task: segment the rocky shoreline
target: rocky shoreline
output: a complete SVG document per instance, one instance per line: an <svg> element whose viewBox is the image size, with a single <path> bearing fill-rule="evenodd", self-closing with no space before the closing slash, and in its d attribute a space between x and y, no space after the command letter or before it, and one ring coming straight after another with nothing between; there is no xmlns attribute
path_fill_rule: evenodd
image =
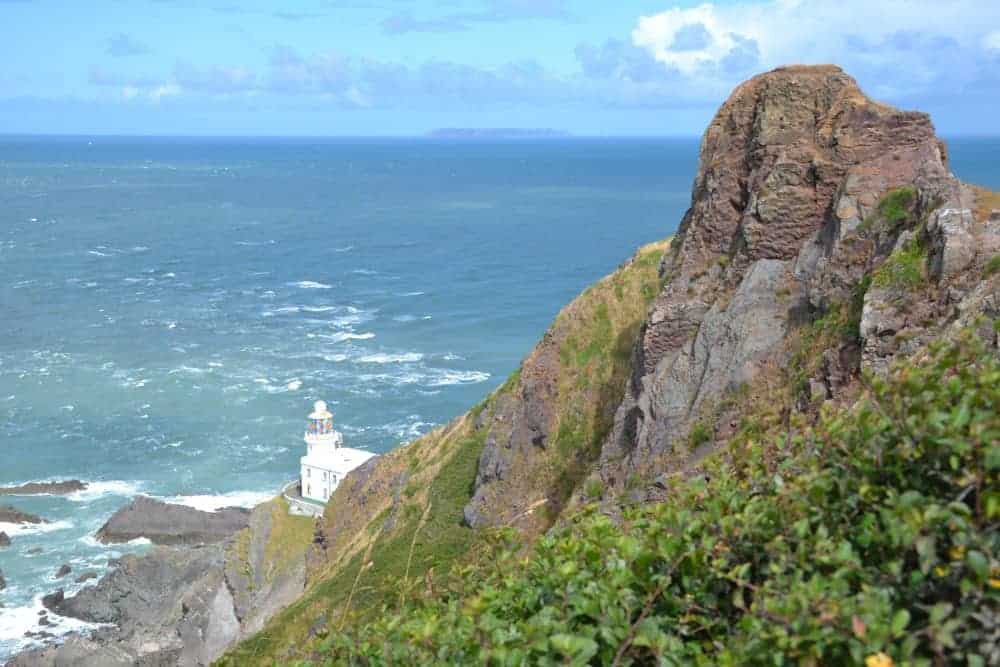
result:
<svg viewBox="0 0 1000 667"><path fill-rule="evenodd" d="M85 490L89 487L87 483L76 480L62 480L64 481L31 482L12 487L0 487L0 495L65 495Z"/></svg>
<svg viewBox="0 0 1000 667"><path fill-rule="evenodd" d="M208 665L231 644L258 630L269 617L297 598L305 587L305 554L313 524L294 525L299 539L292 549L277 552L268 543L286 532L287 507L280 498L259 505L252 510L228 507L212 513L140 496L114 514L95 536L104 543L117 543L145 537L155 544L145 555L128 554L112 563L110 571L93 584L68 597L62 587L42 599L45 612L39 615L39 630L28 635L42 640L51 638L45 631L51 613L97 625L90 634L73 633L56 644L26 650L12 657L6 664L13 667L69 665ZM77 584L95 577L94 573L84 573Z"/></svg>

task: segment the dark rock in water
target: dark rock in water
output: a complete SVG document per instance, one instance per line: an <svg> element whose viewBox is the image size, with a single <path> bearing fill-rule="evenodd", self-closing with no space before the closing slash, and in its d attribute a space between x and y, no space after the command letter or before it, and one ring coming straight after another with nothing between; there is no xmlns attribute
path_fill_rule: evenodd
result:
<svg viewBox="0 0 1000 667"><path fill-rule="evenodd" d="M0 590L2 590L6 588L6 584L5 579L3 575L2 570L0 570Z"/></svg>
<svg viewBox="0 0 1000 667"><path fill-rule="evenodd" d="M51 621L49 620L47 616L41 616L39 619L38 624L41 626L48 626L52 625Z"/></svg>
<svg viewBox="0 0 1000 667"><path fill-rule="evenodd" d="M34 555L41 554L44 550L40 547L35 547L30 549L25 552L29 555Z"/></svg>
<svg viewBox="0 0 1000 667"><path fill-rule="evenodd" d="M60 614L59 606L62 605L65 600L64 589L59 589L54 592L46 595L42 597L42 603L45 608Z"/></svg>
<svg viewBox="0 0 1000 667"><path fill-rule="evenodd" d="M89 580L97 578L97 573L90 571L83 573L75 579L75 583L83 583Z"/></svg>
<svg viewBox="0 0 1000 667"><path fill-rule="evenodd" d="M6 547L10 546L11 542L10 537L5 533L7 532L0 531L0 548Z"/></svg>
<svg viewBox="0 0 1000 667"><path fill-rule="evenodd" d="M96 538L104 544L125 542L139 538L146 538L155 543L165 545L211 543L222 541L248 525L250 511L242 508L228 508L215 512L206 512L182 505L169 504L144 496L137 496L132 503L116 512L98 532Z"/></svg>
<svg viewBox="0 0 1000 667"><path fill-rule="evenodd" d="M64 480L66 481L48 482L32 482L14 487L0 487L0 495L63 495L80 491L87 489L88 485L78 480Z"/></svg>
<svg viewBox="0 0 1000 667"><path fill-rule="evenodd" d="M278 563L266 556L276 521L281 521L288 508L273 502L260 505L250 514L247 532L216 543L183 546L155 546L143 554L128 554L114 561L110 572L69 598L60 590L43 597L43 607L58 615L105 625L84 635L71 635L59 644L21 652L7 663L10 667L103 666L127 665L200 667L218 659L229 645L260 630L271 616L295 600L305 588L305 554L284 554ZM152 508L165 505L145 498Z"/></svg>
<svg viewBox="0 0 1000 667"><path fill-rule="evenodd" d="M28 523L33 524L47 523L47 521L35 515L21 511L9 505L0 505L0 522L20 524Z"/></svg>
<svg viewBox="0 0 1000 667"><path fill-rule="evenodd" d="M72 567L68 564L62 564L59 568L54 576L57 580L64 577L72 572Z"/></svg>

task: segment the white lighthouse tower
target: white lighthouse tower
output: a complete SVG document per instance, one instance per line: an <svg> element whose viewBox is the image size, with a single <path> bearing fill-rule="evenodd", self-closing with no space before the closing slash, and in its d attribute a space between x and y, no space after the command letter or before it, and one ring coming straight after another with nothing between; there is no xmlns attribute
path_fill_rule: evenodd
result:
<svg viewBox="0 0 1000 667"><path fill-rule="evenodd" d="M361 450L344 447L342 434L333 428L333 416L324 401L315 401L313 412L308 416L309 422L304 438L307 448L307 454L301 458L301 497L307 501L325 504L344 477L349 472L374 456L374 454Z"/></svg>

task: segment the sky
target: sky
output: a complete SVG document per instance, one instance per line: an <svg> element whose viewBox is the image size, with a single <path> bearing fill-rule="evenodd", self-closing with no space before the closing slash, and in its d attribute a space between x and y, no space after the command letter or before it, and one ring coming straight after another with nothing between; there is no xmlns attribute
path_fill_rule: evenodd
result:
<svg viewBox="0 0 1000 667"><path fill-rule="evenodd" d="M856 78L869 95L900 107L930 112L942 135L1000 135L995 110L1000 107L1000 2L976 0L743 0L711 3L662 0L129 0L0 0L0 133L186 135L369 136L419 135L440 127L554 128L580 135L698 136L736 84L759 72L790 63L837 63Z"/></svg>

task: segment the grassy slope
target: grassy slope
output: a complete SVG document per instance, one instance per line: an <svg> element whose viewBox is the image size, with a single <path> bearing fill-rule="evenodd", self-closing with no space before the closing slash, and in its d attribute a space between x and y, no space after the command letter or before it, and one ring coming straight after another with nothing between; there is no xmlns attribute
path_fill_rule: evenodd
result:
<svg viewBox="0 0 1000 667"><path fill-rule="evenodd" d="M272 619L262 632L232 648L217 664L226 665L284 664L309 655L329 632L362 623L421 594L448 585L448 572L455 563L474 562L493 533L473 531L462 524L462 510L471 497L480 453L499 398L517 393L520 379L519 370L482 403L458 420L380 458L371 478L363 484L343 483L327 510L326 523L350 527L333 533L332 560L314 579L306 595ZM628 371L629 354L648 304L658 290L657 268L667 242L644 246L633 260L587 290L559 314L547 338L557 330L564 367L559 377L562 420L554 451L566 453L576 449L592 453L614 415L610 391L620 391ZM553 461L542 475L569 489L583 471L559 466ZM377 488L359 505L357 497ZM392 485L395 480L405 480L400 490Z"/></svg>

